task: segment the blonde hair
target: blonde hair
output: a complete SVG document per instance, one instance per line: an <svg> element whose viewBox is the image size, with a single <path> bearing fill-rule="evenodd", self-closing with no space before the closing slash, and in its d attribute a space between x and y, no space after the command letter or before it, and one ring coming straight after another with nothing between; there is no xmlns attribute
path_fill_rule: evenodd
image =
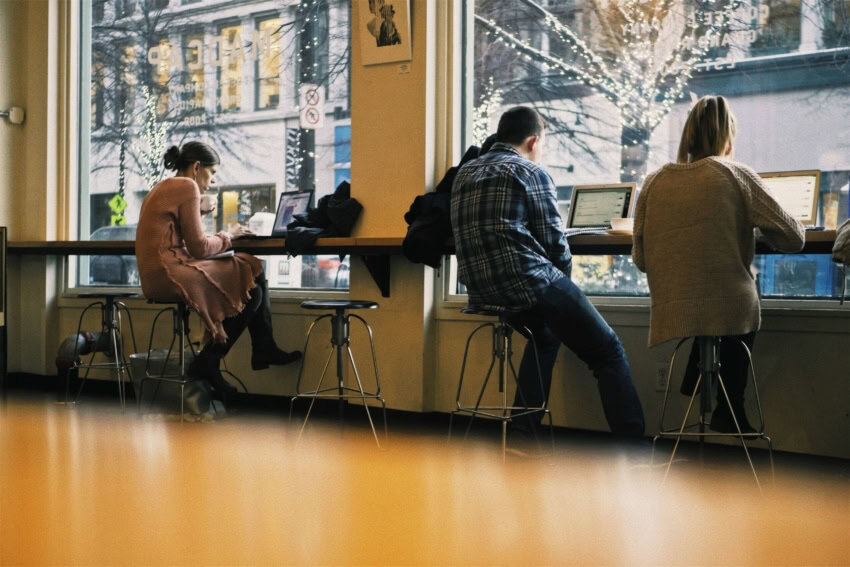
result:
<svg viewBox="0 0 850 567"><path fill-rule="evenodd" d="M690 111L682 133L677 158L677 163L689 163L706 157L724 155L728 144L732 143L736 134L736 120L726 99L722 96L704 96L696 102Z"/></svg>

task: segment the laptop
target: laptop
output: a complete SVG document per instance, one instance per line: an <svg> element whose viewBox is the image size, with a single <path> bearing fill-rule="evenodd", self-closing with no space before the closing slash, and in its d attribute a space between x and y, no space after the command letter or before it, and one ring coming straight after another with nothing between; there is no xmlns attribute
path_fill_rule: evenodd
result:
<svg viewBox="0 0 850 567"><path fill-rule="evenodd" d="M625 218L633 216L635 204L636 183L615 183L602 185L580 185L573 188L568 218L566 224L567 229L607 230L611 228L611 218Z"/></svg>
<svg viewBox="0 0 850 567"><path fill-rule="evenodd" d="M288 224L294 220L294 215L306 212L311 202L313 191L294 191L281 193L278 204L274 220L270 232L256 232L252 234L241 236L242 239L282 238L286 236L286 228Z"/></svg>
<svg viewBox="0 0 850 567"><path fill-rule="evenodd" d="M817 221L817 209L819 194L820 170L805 170L801 171L771 172L759 174L765 184L769 189L773 197L783 209L808 229L814 229Z"/></svg>

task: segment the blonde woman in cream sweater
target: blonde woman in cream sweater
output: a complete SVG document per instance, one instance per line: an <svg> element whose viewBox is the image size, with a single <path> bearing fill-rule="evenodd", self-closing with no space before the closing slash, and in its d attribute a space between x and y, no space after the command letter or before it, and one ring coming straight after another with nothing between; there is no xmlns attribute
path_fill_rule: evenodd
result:
<svg viewBox="0 0 850 567"><path fill-rule="evenodd" d="M721 96L706 96L697 101L689 113L682 135L676 163L670 163L648 176L637 201L633 237L633 259L636 266L647 274L651 297L649 347L672 339L697 336L718 336L742 340L751 350L760 322L759 297L755 279L750 269L757 237L781 251L794 252L802 250L805 232L802 226L780 207L756 173L749 166L730 160L736 132L736 121L725 98ZM744 412L744 395L748 367L745 353L736 340L721 340L720 351L721 372L734 410L743 432L753 432ZM718 403L711 420L711 429L723 432L735 432L735 425L719 390ZM693 348L681 392L688 395L694 391L699 353Z"/></svg>

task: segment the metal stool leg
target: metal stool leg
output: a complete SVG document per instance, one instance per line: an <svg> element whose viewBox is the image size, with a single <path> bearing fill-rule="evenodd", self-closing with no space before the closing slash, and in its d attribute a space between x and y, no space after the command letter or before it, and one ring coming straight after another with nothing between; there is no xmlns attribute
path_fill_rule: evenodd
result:
<svg viewBox="0 0 850 567"><path fill-rule="evenodd" d="M738 343L746 352L748 360L749 370L753 380L753 387L760 421L758 431L759 435L758 438L765 440L767 444L771 473L771 481L775 483L775 478L774 461L772 451L772 442L769 436L765 435L765 422L763 408L760 399L760 392L752 358L752 354L749 348L744 342L739 340Z"/></svg>
<svg viewBox="0 0 850 567"><path fill-rule="evenodd" d="M534 355L537 372L538 384L540 389L542 402L541 409L544 415L548 417L550 433L550 442L552 454L554 454L554 430L552 420L551 413L547 406L548 393L547 393L543 383L542 374L536 341L532 332L528 327L524 326L518 330L527 337L531 344ZM522 404L527 407L528 406L519 384L518 374L510 358L510 364ZM535 441L538 443L538 449L540 449L536 430L534 430Z"/></svg>
<svg viewBox="0 0 850 567"><path fill-rule="evenodd" d="M493 323L485 323L480 325L471 333L466 342L456 396L456 409L450 413L448 440L451 441L453 420L454 416L462 410L460 400L463 384L469 348L472 338L482 329L488 327L493 326ZM476 406L480 405L480 400L483 395L483 387L482 389ZM472 419L474 419L474 413L470 419L470 428ZM495 359L491 359L491 367ZM469 429L466 430L468 435ZM467 439L465 434L464 439Z"/></svg>
<svg viewBox="0 0 850 567"><path fill-rule="evenodd" d="M533 335L526 326L516 330L524 332L531 342L530 347L534 354L542 400L540 407L529 407L519 383L518 374L512 360L512 339L514 328L506 321L500 317L499 323L485 323L475 328L468 338L465 347L456 397L456 409L450 413L448 440L451 441L453 423L455 414L468 413L471 417L464 436L465 440L477 415L500 421L502 442L502 459L506 459L508 422L518 417L541 413L548 418L550 431L550 444L554 453L554 433L551 413L546 406L546 396L537 348ZM470 344L474 336L485 327L492 327L492 346L490 363L474 406L463 406L460 400L462 393ZM502 395L501 406L480 406L497 359L499 363L499 391ZM517 388L518 398L523 406L510 406L507 397L507 386L509 369ZM540 449L539 440L535 429L533 433Z"/></svg>
<svg viewBox="0 0 850 567"><path fill-rule="evenodd" d="M319 393L331 359L335 351L332 347L329 352L317 385L315 391L303 397L310 397L310 402L303 422L299 430L297 441L298 439L299 441L309 418L314 405ZM292 412L292 404L295 398L293 398L290 403L290 417ZM296 397L300 397L299 393Z"/></svg>
<svg viewBox="0 0 850 567"><path fill-rule="evenodd" d="M700 374L697 379L694 390L689 399L688 405L680 427L677 434L675 434L676 439L666 467L664 476L662 480L662 485L665 483L668 475L684 431L696 394L702 380L702 375Z"/></svg>
<svg viewBox="0 0 850 567"><path fill-rule="evenodd" d="M77 399L87 378L93 362L95 353L92 353L89 363L85 365L76 363L78 356L77 341L75 341L71 367L66 375L65 394L64 405L77 404ZM77 394L72 403L69 397L71 371L81 367L86 367L86 372L79 386ZM79 337L82 329L82 322L84 317L88 310L96 306L103 310L105 302L97 301L91 303L84 308L79 317L76 337Z"/></svg>
<svg viewBox="0 0 850 567"><path fill-rule="evenodd" d="M771 474L773 475L772 443L763 431L763 418L760 401L756 393L762 428L754 434L741 432L740 424L732 406L720 369L718 354L719 337L696 337L700 355L699 376L689 400L688 406L678 432L669 432L664 429L664 419L669 391L671 369L677 353L684 340L680 341L674 350L668 370L668 380L660 422L660 430L653 440L653 459L655 442L659 438L669 434L676 438L672 452L667 464L662 484L666 481L679 444L684 435L695 435L699 437L701 462L702 461L704 441L707 436L737 436L741 441L748 464L760 493L763 491L746 442L748 436L766 439L771 465ZM712 385L715 379L729 409L737 433L709 433L704 430L709 424L705 417L711 410ZM698 389L700 393L699 433L685 433L686 425ZM757 390L753 365L749 350L745 344L741 343L748 355L748 368L754 375L754 388Z"/></svg>
<svg viewBox="0 0 850 567"><path fill-rule="evenodd" d="M650 464L654 464L654 459L657 440L663 436L665 430L664 425L664 419L669 396L672 373L676 358L680 348L688 339L686 338L680 340L674 349L668 364L666 381L661 413L659 420L659 433L653 437Z"/></svg>
<svg viewBox="0 0 850 567"><path fill-rule="evenodd" d="M381 387L377 362L376 352L372 328L363 318L355 314L351 314L350 316L360 321L363 325L367 332L369 339L374 371L375 372L376 390L374 394L376 399L381 403L383 416L385 439L386 440L388 436L388 431L386 411L386 403L383 397L381 397Z"/></svg>
<svg viewBox="0 0 850 567"><path fill-rule="evenodd" d="M717 378L725 400L729 407L732 418L734 423L752 473L760 493L762 493L762 488L760 482L751 458L739 424L723 381L721 376L718 374Z"/></svg>
<svg viewBox="0 0 850 567"><path fill-rule="evenodd" d="M291 423L292 418L294 402L300 395L300 386L305 366L306 365L302 362L299 372L296 384L296 391L294 396L290 399L289 420ZM317 323L323 319L330 317L331 315L327 314L318 317L312 322L308 329L303 350L302 351L306 360L307 349L309 345L310 337ZM329 358L325 365L329 362Z"/></svg>
<svg viewBox="0 0 850 567"><path fill-rule="evenodd" d="M368 399L376 399L381 403L385 435L387 434L386 403L380 394L381 389L373 333L367 322L359 316L347 313L345 307L336 307L334 315L326 314L315 319L308 330L304 351L306 353L312 331L320 320L330 318L332 334L331 341L331 348L315 389L311 392L302 394L300 386L303 374L303 364L296 385L296 393L290 401L290 420L292 415L295 400L299 398L311 398L305 418L299 430L296 443L300 440L317 398L336 398L338 402L341 426L343 422L346 401L350 398L358 398L363 402L372 433L379 448L381 445L368 403ZM358 319L365 327L369 337L376 382L376 392L365 391L350 345L350 317ZM336 375L337 381L335 386L323 389L322 386L330 361L335 353L337 361ZM357 385L357 389L345 386L344 379L345 357L347 356L352 368Z"/></svg>
<svg viewBox="0 0 850 567"><path fill-rule="evenodd" d="M371 415L364 390L362 384L350 346L347 346L346 351L347 351L349 360L351 364L362 399L369 424L375 440L380 449L380 443ZM340 402L342 402L342 398L340 398Z"/></svg>
<svg viewBox="0 0 850 567"><path fill-rule="evenodd" d="M184 303L178 303L176 307L170 307L160 310L155 317L151 328L144 376L140 378L139 389L139 395L137 405L140 418L142 414L144 384L149 381L156 381L156 388L150 402L149 407L153 405L161 382L170 382L180 386L180 420L182 424L185 420L185 385L194 380L187 376L186 369L185 351L187 344L187 337L190 332L189 327L189 309ZM150 367L153 348L153 338L159 318L168 311L172 317L172 334L170 343L162 364L162 368L158 375L151 374ZM167 375L168 367L176 343L178 348L177 356L178 374ZM194 351L190 340L187 345Z"/></svg>

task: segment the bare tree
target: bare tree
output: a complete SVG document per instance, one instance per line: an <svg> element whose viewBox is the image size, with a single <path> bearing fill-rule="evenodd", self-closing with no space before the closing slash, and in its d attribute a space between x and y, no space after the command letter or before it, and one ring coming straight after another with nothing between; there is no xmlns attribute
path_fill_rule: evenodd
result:
<svg viewBox="0 0 850 567"><path fill-rule="evenodd" d="M218 66L206 64L204 59L231 60L277 45L279 56L286 52L297 53L295 61L282 61L278 73L291 73L296 80L327 86L341 75L348 81L350 46L341 53L329 54L328 43L347 31L328 24L329 0L300 0L292 11L293 1L280 0L280 25L262 37L239 37L231 43L218 41L216 54L200 40L186 41L195 30L202 39L203 35L183 14L169 9L167 0L94 0L93 11L96 15L92 27L92 86L93 104L92 145L106 155L117 155L123 147L127 170L145 178L148 190L162 172L159 153L163 138L179 144L188 136L205 135L215 145L224 147L250 144L250 131L232 126L223 118L227 109L220 104L226 86L218 76ZM299 137L298 160L299 176L311 183L315 176L315 142L311 131L302 130ZM125 178L124 162L105 160L92 164L91 170L119 169L119 178ZM206 100L207 84L217 83L216 102ZM169 40L178 31L182 45L174 45ZM251 159L245 152L234 152L237 159ZM269 81L279 81L279 76L263 77ZM122 110L126 115L126 121L121 120Z"/></svg>
<svg viewBox="0 0 850 567"><path fill-rule="evenodd" d="M583 115L581 109L564 112L561 108L550 109L558 99L580 100L589 94L599 94L616 107L620 133L622 180L636 180L644 176L649 156L649 137L683 95L688 81L700 63L714 51L722 50L731 32L750 24L739 0L693 0L687 3L673 0L588 0L580 7L573 2L565 3L561 9L545 8L533 0L518 0L508 4L492 0L481 0L474 19L482 34L479 45L485 45L483 81L495 75L506 100L525 100L539 103L554 131L566 134L573 146L593 157L593 132L581 127ZM575 115L574 123L564 119L571 114ZM729 14L735 17L714 17L715 14Z"/></svg>

